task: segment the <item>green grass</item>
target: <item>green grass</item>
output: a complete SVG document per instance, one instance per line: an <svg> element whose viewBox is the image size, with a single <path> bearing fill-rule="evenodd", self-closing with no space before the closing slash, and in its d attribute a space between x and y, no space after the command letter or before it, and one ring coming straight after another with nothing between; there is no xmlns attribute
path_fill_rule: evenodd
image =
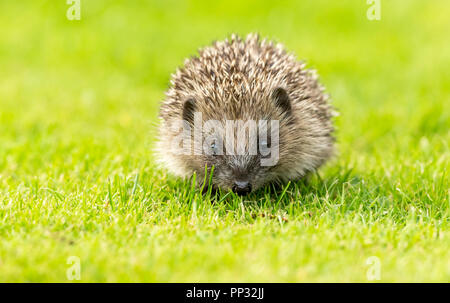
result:
<svg viewBox="0 0 450 303"><path fill-rule="evenodd" d="M221 281L367 281L367 259L372 256L379 257L381 281L450 281L449 183L450 101L450 44L448 40L450 5L447 1L382 1L381 21L367 21L365 1L234 1L192 2L158 1L82 1L81 21L67 21L65 1L30 1L0 1L0 281L67 282L67 260L71 255L81 258L81 282L100 281L192 282ZM252 31L280 41L318 71L341 114L336 120L339 154L307 182L291 183L282 193L267 189L241 199L232 195L202 196L188 181L179 180L156 168L151 150L154 145L158 107L168 83L170 73L199 47L234 32L245 34Z"/></svg>

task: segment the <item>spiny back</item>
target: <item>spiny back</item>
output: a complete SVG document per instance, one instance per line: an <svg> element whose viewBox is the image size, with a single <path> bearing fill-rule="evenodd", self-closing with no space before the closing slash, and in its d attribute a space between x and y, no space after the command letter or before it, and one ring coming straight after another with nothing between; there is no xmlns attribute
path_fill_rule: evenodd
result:
<svg viewBox="0 0 450 303"><path fill-rule="evenodd" d="M264 110L267 105L263 102L268 99L274 88L281 86L287 89L297 102L306 99L326 106L326 96L322 94L322 88L317 84L315 72L307 69L303 63L297 61L293 55L286 52L281 44L275 44L265 39L260 40L257 34L251 34L244 40L233 34L230 40L216 42L211 46L201 49L198 57L192 57L186 60L183 67L178 69L172 76L171 86L167 93L166 107L162 107L161 116L169 116L173 114L175 109L179 109L186 98L195 98L198 106L204 110L213 112L216 107L220 106L222 114L225 110L230 119L249 111L252 106L257 106L259 110Z"/></svg>

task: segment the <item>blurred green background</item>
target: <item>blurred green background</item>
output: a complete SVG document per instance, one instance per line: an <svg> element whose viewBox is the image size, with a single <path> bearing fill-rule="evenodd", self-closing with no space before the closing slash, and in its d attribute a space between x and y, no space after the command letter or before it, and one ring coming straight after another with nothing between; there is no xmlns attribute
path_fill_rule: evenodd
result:
<svg viewBox="0 0 450 303"><path fill-rule="evenodd" d="M366 257L377 255L383 264L382 281L414 280L441 281L450 280L448 217L449 212L450 68L450 3L444 0L420 1L381 0L381 21L369 21L365 15L369 6L365 0L315 1L81 1L81 20L67 20L67 1L1 1L0 9L0 281L66 281L67 256L80 256L84 281L366 281ZM318 72L340 115L336 120L339 156L326 166L308 187L292 186L284 197L251 197L247 203L236 200L212 205L197 194L192 199L189 183L174 179L155 167L152 153L157 123L157 112L171 73L200 47L235 33L246 35L250 31L280 42ZM260 212L288 218L289 224L259 216ZM276 206L262 201L283 202Z"/></svg>

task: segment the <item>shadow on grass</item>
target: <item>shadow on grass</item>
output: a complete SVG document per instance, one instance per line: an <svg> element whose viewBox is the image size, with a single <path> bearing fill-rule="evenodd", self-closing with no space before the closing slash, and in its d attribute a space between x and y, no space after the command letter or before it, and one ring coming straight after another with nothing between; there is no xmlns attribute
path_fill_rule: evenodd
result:
<svg viewBox="0 0 450 303"><path fill-rule="evenodd" d="M319 173L313 173L302 179L285 183L276 183L270 184L246 196L239 196L231 192L225 192L220 190L214 191L208 188L204 196L210 195L211 202L215 204L224 204L229 211L235 209L242 203L248 207L269 209L273 211L290 209L293 204L298 204L305 208L312 204L335 203L343 203L350 188L354 189L360 185L362 178L352 175L352 169L348 169L343 172L339 172L329 175L325 178L322 178Z"/></svg>

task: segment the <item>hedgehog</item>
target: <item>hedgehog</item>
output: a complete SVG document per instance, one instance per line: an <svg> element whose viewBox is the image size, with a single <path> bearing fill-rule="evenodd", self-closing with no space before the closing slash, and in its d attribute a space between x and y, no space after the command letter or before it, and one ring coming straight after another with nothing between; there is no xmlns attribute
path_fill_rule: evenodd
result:
<svg viewBox="0 0 450 303"><path fill-rule="evenodd" d="M280 44L260 38L258 34L250 34L244 39L236 35L199 50L197 55L185 60L183 67L178 68L172 76L165 98L160 107L159 118L160 122L157 149L157 161L173 174L182 177L189 177L195 174L198 185L204 186L206 182L215 189L230 190L239 195L246 195L267 185L299 180L316 170L334 154L334 136L333 117L335 112L315 70L306 68L304 61L299 61Z"/></svg>

